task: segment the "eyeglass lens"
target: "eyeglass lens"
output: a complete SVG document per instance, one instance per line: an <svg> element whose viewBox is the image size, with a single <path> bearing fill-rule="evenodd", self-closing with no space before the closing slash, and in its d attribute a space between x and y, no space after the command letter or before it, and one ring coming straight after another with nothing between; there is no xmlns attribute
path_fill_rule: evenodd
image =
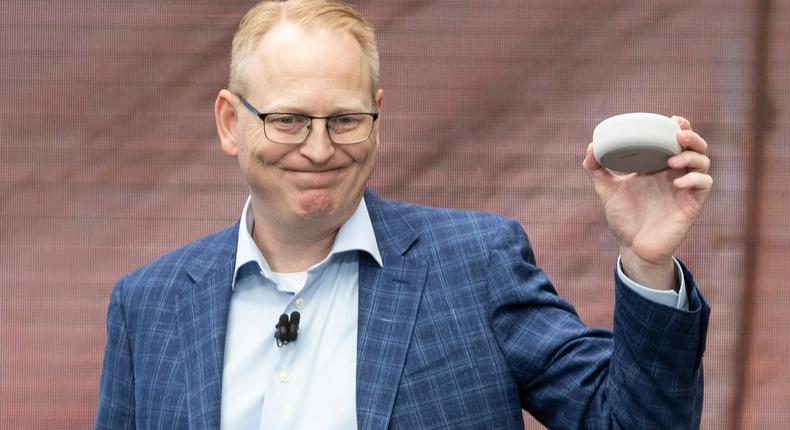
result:
<svg viewBox="0 0 790 430"><path fill-rule="evenodd" d="M264 130L268 139L275 142L287 144L298 144L303 142L310 133L312 122L311 117L295 114L268 114L264 122ZM330 139L336 144L347 144L363 142L371 135L374 118L368 114L344 114L334 116L327 119L327 127Z"/></svg>

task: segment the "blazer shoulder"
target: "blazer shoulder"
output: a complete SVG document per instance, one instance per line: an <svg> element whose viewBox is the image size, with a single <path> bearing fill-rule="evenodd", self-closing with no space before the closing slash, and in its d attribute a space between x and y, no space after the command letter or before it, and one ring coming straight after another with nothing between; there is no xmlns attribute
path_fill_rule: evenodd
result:
<svg viewBox="0 0 790 430"><path fill-rule="evenodd" d="M388 235L398 235L407 225L420 239L418 247L443 248L447 246L455 247L467 245L481 249L512 241L522 241L528 243L527 237L520 223L513 219L494 213L452 208L439 208L379 198L375 196L369 207L374 224L378 224L377 228L384 231Z"/></svg>
<svg viewBox="0 0 790 430"><path fill-rule="evenodd" d="M234 225L194 241L158 258L151 262L124 275L116 286L122 301L128 294L141 293L150 287L165 288L186 280L190 277L202 274L219 260L225 260L229 258L235 258L236 242L238 231L238 221Z"/></svg>
<svg viewBox="0 0 790 430"><path fill-rule="evenodd" d="M387 217L391 220L409 223L412 228L419 232L432 231L447 229L456 231L460 229L471 229L478 232L497 231L514 228L521 229L520 224L515 220L495 213L453 208L440 208L411 203L382 199L381 203L387 206L386 210L394 212L394 216Z"/></svg>

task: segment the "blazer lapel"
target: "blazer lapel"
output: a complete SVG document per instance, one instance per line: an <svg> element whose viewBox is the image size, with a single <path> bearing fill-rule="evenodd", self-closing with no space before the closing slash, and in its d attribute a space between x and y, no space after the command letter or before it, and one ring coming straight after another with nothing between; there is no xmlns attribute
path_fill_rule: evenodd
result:
<svg viewBox="0 0 790 430"><path fill-rule="evenodd" d="M185 283L178 295L177 310L182 359L185 366L187 393L187 405L190 428L220 428L221 389L225 339L235 257L235 242L238 232L237 227L223 231L228 236L223 243L206 245L205 253L196 255L192 263L192 269L188 272L195 284Z"/></svg>
<svg viewBox="0 0 790 430"><path fill-rule="evenodd" d="M358 321L356 398L357 406L357 421L359 429L386 429L389 424L396 394L409 345L425 282L427 266L424 260L404 255L418 237L400 217L395 217L397 224L390 226L380 207L382 201L371 193L366 193L366 198L385 267L381 267L367 255L360 257L359 274L359 316Z"/></svg>

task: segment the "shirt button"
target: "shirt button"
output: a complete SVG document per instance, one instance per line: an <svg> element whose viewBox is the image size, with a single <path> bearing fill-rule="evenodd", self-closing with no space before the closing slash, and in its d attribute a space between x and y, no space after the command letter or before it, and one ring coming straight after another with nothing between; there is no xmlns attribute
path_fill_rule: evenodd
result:
<svg viewBox="0 0 790 430"><path fill-rule="evenodd" d="M288 372L284 370L280 372L279 377L281 381L281 382L285 383L289 381L290 380L290 376Z"/></svg>
<svg viewBox="0 0 790 430"><path fill-rule="evenodd" d="M304 307L305 302L304 301L302 298L298 298L295 302L295 304L294 305L297 310L302 310Z"/></svg>

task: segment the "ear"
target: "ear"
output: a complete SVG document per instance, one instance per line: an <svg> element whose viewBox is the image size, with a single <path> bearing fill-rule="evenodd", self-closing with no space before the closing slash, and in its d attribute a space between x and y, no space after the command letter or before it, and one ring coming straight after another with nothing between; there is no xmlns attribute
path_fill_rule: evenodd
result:
<svg viewBox="0 0 790 430"><path fill-rule="evenodd" d="M238 154L238 142L236 136L236 130L238 123L237 113L233 102L238 98L228 90L224 89L219 92L216 100L214 109L216 126L221 146L223 152L229 156L234 157Z"/></svg>
<svg viewBox="0 0 790 430"><path fill-rule="evenodd" d="M377 111L380 115L382 110L384 101L384 94L382 89L378 89L375 96L376 111Z"/></svg>
<svg viewBox="0 0 790 430"><path fill-rule="evenodd" d="M374 100L376 107L376 112L379 114L379 118L375 125L376 141L379 142L379 133L382 115L382 111L384 104L384 94L382 89L378 89L375 96Z"/></svg>

